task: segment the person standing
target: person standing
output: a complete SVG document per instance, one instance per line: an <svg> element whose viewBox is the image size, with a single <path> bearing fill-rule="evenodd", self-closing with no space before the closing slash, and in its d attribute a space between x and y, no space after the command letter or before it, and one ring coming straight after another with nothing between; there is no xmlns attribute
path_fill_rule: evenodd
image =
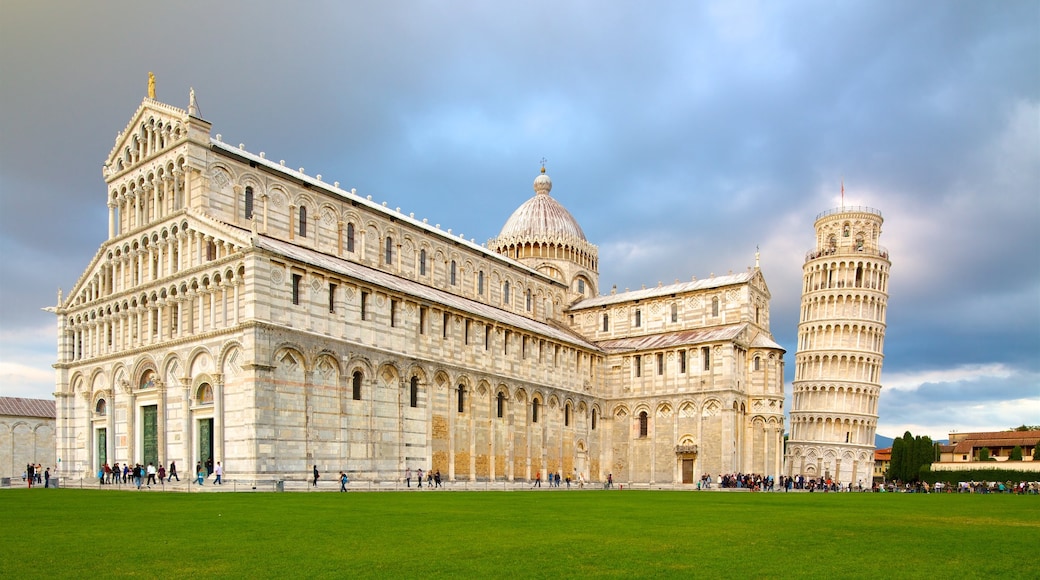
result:
<svg viewBox="0 0 1040 580"><path fill-rule="evenodd" d="M313 487L317 487L319 478L320 476L319 471L316 465L313 465Z"/></svg>
<svg viewBox="0 0 1040 580"><path fill-rule="evenodd" d="M160 462L158 469L158 479L159 483L164 485L166 476L166 470L164 465Z"/></svg>
<svg viewBox="0 0 1040 580"><path fill-rule="evenodd" d="M441 474L439 470L437 470L434 477L435 486L438 488L442 487L441 482Z"/></svg>
<svg viewBox="0 0 1040 580"><path fill-rule="evenodd" d="M405 472L406 486L408 488L410 488L410 483L412 475L411 472L410 468L406 468Z"/></svg>
<svg viewBox="0 0 1040 580"><path fill-rule="evenodd" d="M50 473L49 467L45 470L44 475L44 486L45 488L49 488Z"/></svg>
<svg viewBox="0 0 1040 580"><path fill-rule="evenodd" d="M172 481L173 478L177 478L180 482L177 472L175 461L170 461L169 475L168 482Z"/></svg>
<svg viewBox="0 0 1040 580"><path fill-rule="evenodd" d="M217 485L217 484L222 485L222 480L223 470L221 462L217 461L215 469L215 475L216 475L214 484Z"/></svg>
<svg viewBox="0 0 1040 580"><path fill-rule="evenodd" d="M423 473L422 468L418 468L417 470L417 474L418 488L422 489Z"/></svg>
<svg viewBox="0 0 1040 580"><path fill-rule="evenodd" d="M196 467L196 474L197 484L201 486L204 484L205 473L202 466L202 462L197 462Z"/></svg>
<svg viewBox="0 0 1040 580"><path fill-rule="evenodd" d="M149 462L146 472L147 478L146 485L150 488L153 483L157 483L156 480L156 469L153 463Z"/></svg>
<svg viewBox="0 0 1040 580"><path fill-rule="evenodd" d="M349 479L345 472L341 471L340 474L340 479L341 487L340 492L348 492L346 486L349 481Z"/></svg>
<svg viewBox="0 0 1040 580"><path fill-rule="evenodd" d="M607 488L612 488L613 486L612 473L608 473Z"/></svg>

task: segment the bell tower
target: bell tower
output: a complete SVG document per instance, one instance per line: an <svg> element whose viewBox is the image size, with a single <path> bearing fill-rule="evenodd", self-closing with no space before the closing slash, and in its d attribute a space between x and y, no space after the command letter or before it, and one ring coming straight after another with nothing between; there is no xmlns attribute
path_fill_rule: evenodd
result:
<svg viewBox="0 0 1040 580"><path fill-rule="evenodd" d="M807 253L803 267L803 283L791 411L791 433L787 446L786 475L830 479L843 484L870 486L873 473L874 438L876 431L887 308L890 262L887 250L878 244L883 219L880 211L870 207L841 207L818 214L815 221L816 247Z"/></svg>

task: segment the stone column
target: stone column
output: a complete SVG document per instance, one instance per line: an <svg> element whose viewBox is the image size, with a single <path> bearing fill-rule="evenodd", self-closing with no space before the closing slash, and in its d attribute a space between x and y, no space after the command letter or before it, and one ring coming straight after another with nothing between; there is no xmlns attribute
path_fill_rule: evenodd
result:
<svg viewBox="0 0 1040 580"><path fill-rule="evenodd" d="M288 232L290 241L294 240L295 235L296 223L296 205L289 203L289 217L288 221L289 223Z"/></svg>
<svg viewBox="0 0 1040 580"><path fill-rule="evenodd" d="M214 420L213 432L214 444L214 461L224 461L224 376L221 372L213 374Z"/></svg>
<svg viewBox="0 0 1040 580"><path fill-rule="evenodd" d="M109 210L108 237L110 239L115 237L115 209L116 205L115 202L110 200L107 205Z"/></svg>

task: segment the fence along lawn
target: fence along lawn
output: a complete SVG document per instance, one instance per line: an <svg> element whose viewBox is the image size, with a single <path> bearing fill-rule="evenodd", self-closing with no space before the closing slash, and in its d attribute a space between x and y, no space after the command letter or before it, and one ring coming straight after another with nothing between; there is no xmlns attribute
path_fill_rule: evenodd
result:
<svg viewBox="0 0 1040 580"><path fill-rule="evenodd" d="M0 577L258 577L495 578L510 577L778 577L905 578L1036 577L1036 555L1040 540L1040 496L931 494L814 494L633 491L322 493L224 493L196 494L37 489L0 491Z"/></svg>

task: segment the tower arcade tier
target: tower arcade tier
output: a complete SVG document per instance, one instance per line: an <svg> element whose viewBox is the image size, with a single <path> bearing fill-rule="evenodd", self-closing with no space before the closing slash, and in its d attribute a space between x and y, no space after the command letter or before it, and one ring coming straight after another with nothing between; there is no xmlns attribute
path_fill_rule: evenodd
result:
<svg viewBox="0 0 1040 580"><path fill-rule="evenodd" d="M872 477L874 444L886 322L888 279L890 264L887 250L878 244L883 219L879 210L863 207L841 207L821 213L815 220L816 247L808 252L803 267L803 283L791 418L791 436L788 442L786 471L788 475L802 475L808 478L829 478L842 483L869 486Z"/></svg>

